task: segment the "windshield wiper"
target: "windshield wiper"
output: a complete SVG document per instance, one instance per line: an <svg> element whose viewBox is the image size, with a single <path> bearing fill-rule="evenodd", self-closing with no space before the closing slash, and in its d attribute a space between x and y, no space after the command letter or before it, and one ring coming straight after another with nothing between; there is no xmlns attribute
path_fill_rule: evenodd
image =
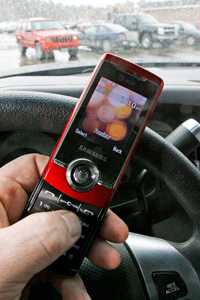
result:
<svg viewBox="0 0 200 300"><path fill-rule="evenodd" d="M145 68L150 68L154 67L161 68L167 68L171 67L175 68L182 67L200 67L200 62L137 62L137 64Z"/></svg>

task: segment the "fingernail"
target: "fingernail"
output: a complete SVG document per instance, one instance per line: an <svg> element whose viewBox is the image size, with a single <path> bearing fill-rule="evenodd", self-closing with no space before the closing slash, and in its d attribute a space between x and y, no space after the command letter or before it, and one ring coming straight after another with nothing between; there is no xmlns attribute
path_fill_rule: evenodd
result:
<svg viewBox="0 0 200 300"><path fill-rule="evenodd" d="M68 212L63 212L63 214L60 214L60 215L65 222L67 226L71 237L73 238L81 235L82 228L80 220L74 213Z"/></svg>

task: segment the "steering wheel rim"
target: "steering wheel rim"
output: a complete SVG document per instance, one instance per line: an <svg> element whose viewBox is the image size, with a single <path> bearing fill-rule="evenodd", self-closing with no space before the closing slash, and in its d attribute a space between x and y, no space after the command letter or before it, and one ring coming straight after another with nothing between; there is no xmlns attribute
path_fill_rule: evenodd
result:
<svg viewBox="0 0 200 300"><path fill-rule="evenodd" d="M133 157L134 161L142 166L158 177L167 185L170 190L177 198L180 203L186 210L194 224L194 229L192 237L187 241L183 243L173 243L174 247L188 258L196 270L198 275L200 275L200 262L199 258L200 248L200 217L199 219L200 203L199 199L200 191L200 173L186 157L172 145L167 142L160 136L148 128L146 128L143 134ZM69 118L78 99L75 98L52 94L35 92L0 92L0 131L24 130L25 127L27 130L49 132L60 134Z"/></svg>
<svg viewBox="0 0 200 300"><path fill-rule="evenodd" d="M177 149L163 138L148 128L146 128L134 156L134 160L141 164L153 174L166 184L170 191L172 192L179 202L187 212L193 222L194 226L193 234L188 241L181 243L172 243L175 248L186 256L195 268L198 274L200 274L200 263L198 258L200 251L200 217L199 219L200 204L198 196L200 192L200 174L196 167Z"/></svg>

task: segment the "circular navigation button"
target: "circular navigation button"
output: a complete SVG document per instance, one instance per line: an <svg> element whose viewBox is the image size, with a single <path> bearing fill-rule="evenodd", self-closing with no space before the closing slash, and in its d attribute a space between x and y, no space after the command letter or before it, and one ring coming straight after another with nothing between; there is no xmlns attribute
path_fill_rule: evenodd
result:
<svg viewBox="0 0 200 300"><path fill-rule="evenodd" d="M87 159L78 159L71 162L68 167L67 170L66 174L67 180L72 189L73 189L80 192L85 192L91 190L97 184L99 176L99 172L97 168L92 161L91 161Z"/></svg>
<svg viewBox="0 0 200 300"><path fill-rule="evenodd" d="M73 174L73 177L74 179L78 184L85 185L89 184L90 180L91 182L91 177L92 177L90 169L86 166L79 166L81 167L77 167L77 170L76 168Z"/></svg>

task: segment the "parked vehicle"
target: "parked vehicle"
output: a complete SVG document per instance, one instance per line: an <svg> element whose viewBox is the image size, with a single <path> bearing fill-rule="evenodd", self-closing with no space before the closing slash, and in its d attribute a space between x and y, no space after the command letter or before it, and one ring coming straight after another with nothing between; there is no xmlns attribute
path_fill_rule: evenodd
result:
<svg viewBox="0 0 200 300"><path fill-rule="evenodd" d="M54 19L37 18L33 19L21 20L18 24L16 32L16 38L20 52L23 56L26 52L26 49L29 47L35 48L36 54L37 59L41 60L45 58L47 53L53 54L52 53L53 50L68 51L70 56L77 56L78 50L78 46L80 45L78 33L73 31L66 30L60 22Z"/></svg>
<svg viewBox="0 0 200 300"><path fill-rule="evenodd" d="M154 43L159 43L163 46L167 46L174 42L177 38L176 28L172 25L159 23L152 15L146 14L119 14L114 18L114 22L115 24L119 24L125 27L131 31L134 31L138 33L139 43L140 43L142 47L147 49L152 48L152 47Z"/></svg>
<svg viewBox="0 0 200 300"><path fill-rule="evenodd" d="M178 33L179 35L179 39L181 42L182 43L188 46L195 46L197 42L198 44L200 41L200 31L197 29L191 24L187 22L183 21L172 21L168 23L175 25L176 26L177 26Z"/></svg>
<svg viewBox="0 0 200 300"><path fill-rule="evenodd" d="M16 22L1 22L0 25L0 33L4 33L13 34L15 32L17 24Z"/></svg>
<svg viewBox="0 0 200 300"><path fill-rule="evenodd" d="M114 49L128 49L134 45L134 41L131 41L130 33L127 29L122 26L117 24L106 23L102 23L100 24L96 24L87 28L80 34L80 38L81 44L89 46L89 47L104 51L105 52L109 52Z"/></svg>
<svg viewBox="0 0 200 300"><path fill-rule="evenodd" d="M15 33L16 28L17 24L16 22L8 22L6 27L6 31L8 34L12 34Z"/></svg>

